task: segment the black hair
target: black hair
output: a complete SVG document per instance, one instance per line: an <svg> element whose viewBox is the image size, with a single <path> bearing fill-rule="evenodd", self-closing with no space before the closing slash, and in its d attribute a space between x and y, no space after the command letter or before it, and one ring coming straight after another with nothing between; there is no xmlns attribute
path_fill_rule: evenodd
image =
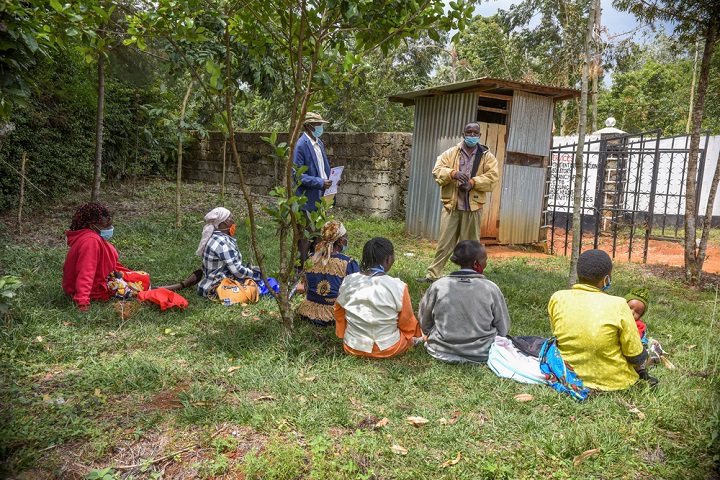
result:
<svg viewBox="0 0 720 480"><path fill-rule="evenodd" d="M604 251L596 249L592 249L584 252L579 256L577 263L577 272L578 278L581 283L589 284L595 286L608 275L612 273L612 261L609 255Z"/></svg>
<svg viewBox="0 0 720 480"><path fill-rule="evenodd" d="M95 224L100 223L103 217L111 217L109 210L103 205L96 203L88 203L80 206L73 218L69 230L75 231L87 228Z"/></svg>
<svg viewBox="0 0 720 480"><path fill-rule="evenodd" d="M377 237L366 242L363 248L362 260L360 266L361 270L367 270L373 266L382 264L389 256L394 254L394 248L392 243L389 239L381 237Z"/></svg>
<svg viewBox="0 0 720 480"><path fill-rule="evenodd" d="M477 126L479 130L480 128L480 126L478 122L476 121L471 121L473 122L468 122L463 128L463 133L464 133L468 126L473 125Z"/></svg>
<svg viewBox="0 0 720 480"><path fill-rule="evenodd" d="M487 255L484 246L479 242L475 240L461 240L456 246L450 260L461 267L470 265L473 261L478 260L484 255Z"/></svg>

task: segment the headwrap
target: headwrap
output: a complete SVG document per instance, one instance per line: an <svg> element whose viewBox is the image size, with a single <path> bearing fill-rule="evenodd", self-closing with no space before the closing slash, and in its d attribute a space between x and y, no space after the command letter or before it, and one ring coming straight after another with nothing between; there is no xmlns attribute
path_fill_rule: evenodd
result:
<svg viewBox="0 0 720 480"><path fill-rule="evenodd" d="M87 203L79 207L72 220L69 230L75 231L87 228L94 224L100 223L103 217L112 217L107 208L97 203Z"/></svg>
<svg viewBox="0 0 720 480"><path fill-rule="evenodd" d="M205 248L212 234L217 227L231 216L231 212L227 209L223 207L216 207L204 216L205 225L203 228L200 242L198 248L195 253L198 256L202 256Z"/></svg>
<svg viewBox="0 0 720 480"><path fill-rule="evenodd" d="M340 238L348 232L341 222L337 220L330 220L324 224L320 231L321 240L316 247L312 261L315 263L321 262L323 266L328 263L334 250L334 243Z"/></svg>
<svg viewBox="0 0 720 480"><path fill-rule="evenodd" d="M649 296L649 290L645 287L639 287L641 288L636 288L630 291L624 298L628 303L631 300L637 300L641 302L645 305L645 311L643 315L648 312L649 306L648 298Z"/></svg>

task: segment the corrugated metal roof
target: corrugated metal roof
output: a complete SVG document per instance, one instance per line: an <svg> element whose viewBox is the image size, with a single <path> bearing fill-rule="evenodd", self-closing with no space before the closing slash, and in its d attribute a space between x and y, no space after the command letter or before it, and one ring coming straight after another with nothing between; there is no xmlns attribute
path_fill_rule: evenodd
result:
<svg viewBox="0 0 720 480"><path fill-rule="evenodd" d="M428 88L411 92L402 93L388 97L390 101L402 103L406 106L414 105L416 99L429 96L449 94L466 93L478 91L512 95L513 89L552 97L555 101L564 100L580 96L580 90L567 87L559 87L527 82L520 82L494 77L481 77L471 80Z"/></svg>

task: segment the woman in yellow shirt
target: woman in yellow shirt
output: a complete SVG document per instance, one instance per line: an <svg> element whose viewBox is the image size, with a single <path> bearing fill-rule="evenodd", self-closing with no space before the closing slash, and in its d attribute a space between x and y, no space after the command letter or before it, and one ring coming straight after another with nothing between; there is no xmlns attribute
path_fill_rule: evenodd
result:
<svg viewBox="0 0 720 480"><path fill-rule="evenodd" d="M557 345L563 360L573 368L586 387L597 390L608 391L624 389L636 383L639 378L633 366L642 364L648 355L643 348L633 316L624 299L605 293L611 282L612 262L608 254L600 250L589 250L582 253L578 259L577 270L579 281L571 290L558 291L551 297L548 307L553 335L557 338Z"/></svg>

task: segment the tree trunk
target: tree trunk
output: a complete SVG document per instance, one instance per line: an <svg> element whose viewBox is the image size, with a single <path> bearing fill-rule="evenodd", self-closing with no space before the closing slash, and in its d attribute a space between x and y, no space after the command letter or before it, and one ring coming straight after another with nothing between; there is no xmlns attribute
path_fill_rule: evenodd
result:
<svg viewBox="0 0 720 480"><path fill-rule="evenodd" d="M696 218L697 206L696 202L697 186L698 158L700 138L700 134L712 57L716 41L718 20L713 16L707 31L700 70L700 75L697 90L696 102L693 109L692 129L688 160L685 201L686 205L685 212L685 250L684 254L686 282L695 285L699 282L702 263L699 258L696 242Z"/></svg>
<svg viewBox="0 0 720 480"><path fill-rule="evenodd" d="M575 160L574 196L572 230L572 245L568 286L570 287L577 282L577 262L582 241L581 233L582 213L582 190L584 147L586 131L588 91L589 63L591 56L591 50L592 38L594 30L595 12L598 0L590 0L590 5L582 68L582 81L578 128L578 141Z"/></svg>
<svg viewBox="0 0 720 480"><path fill-rule="evenodd" d="M695 52L693 66L693 72L690 95L688 112L688 116L686 124L685 133L689 135L692 120L692 116L694 101L695 88L697 68L698 56L698 47L696 43L695 48Z"/></svg>
<svg viewBox="0 0 720 480"><path fill-rule="evenodd" d="M194 77L191 77L191 79L185 95L183 101L181 109L179 130L178 137L178 152L177 167L176 190L176 220L175 224L176 228L181 228L181 190L182 180L183 142L184 132L183 123L185 116L186 107L194 82Z"/></svg>
<svg viewBox="0 0 720 480"><path fill-rule="evenodd" d="M595 72L593 76L592 87L592 124L591 132L594 132L598 130L598 124L597 120L598 112L598 78L599 74L597 72L600 66L596 63L594 63L595 68Z"/></svg>
<svg viewBox="0 0 720 480"><path fill-rule="evenodd" d="M705 213L705 217L703 221L701 238L699 246L698 255L699 270L701 271L704 263L712 219L713 209L718 187L720 183L720 152L716 162L716 167L711 184Z"/></svg>
<svg viewBox="0 0 720 480"><path fill-rule="evenodd" d="M105 54L101 51L98 56L98 64L97 68L98 82L97 116L96 119L96 139L95 158L93 183L91 195L91 202L98 202L100 193L101 183L102 156L103 154L103 130L104 108L105 76L104 68L105 64Z"/></svg>
<svg viewBox="0 0 720 480"><path fill-rule="evenodd" d="M26 163L27 155L25 151L23 151L21 161L21 169L20 192L18 209L17 226L19 232L22 232L22 216L24 200L24 196L26 168Z"/></svg>
<svg viewBox="0 0 720 480"><path fill-rule="evenodd" d="M566 123L568 103L567 101L563 101L562 108L560 112L560 122L559 135L561 136L565 136L566 134Z"/></svg>

